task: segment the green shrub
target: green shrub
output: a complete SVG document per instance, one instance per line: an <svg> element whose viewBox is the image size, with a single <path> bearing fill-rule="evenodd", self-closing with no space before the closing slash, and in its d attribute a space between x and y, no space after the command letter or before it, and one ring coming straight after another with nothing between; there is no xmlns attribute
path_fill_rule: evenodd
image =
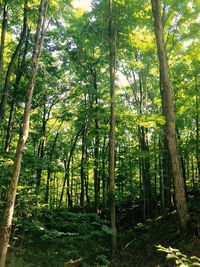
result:
<svg viewBox="0 0 200 267"><path fill-rule="evenodd" d="M182 253L177 249L171 248L172 247L166 248L160 245L158 245L157 248L157 250L162 252L167 253L166 259L167 258L169 260L171 259L175 261L176 266L181 267L185 267L200 266L200 258L199 258L195 256L191 256L191 257L186 255Z"/></svg>

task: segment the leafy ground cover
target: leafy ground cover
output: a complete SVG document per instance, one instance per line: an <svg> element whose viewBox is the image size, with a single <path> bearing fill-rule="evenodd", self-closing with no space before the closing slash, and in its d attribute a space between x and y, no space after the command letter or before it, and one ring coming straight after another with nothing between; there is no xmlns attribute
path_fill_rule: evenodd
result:
<svg viewBox="0 0 200 267"><path fill-rule="evenodd" d="M8 262L8 267L43 267L86 266L137 267L147 267L196 266L200 266L200 262L191 256L200 256L200 240L193 224L187 237L183 237L178 228L178 224L175 213L170 213L165 216L161 216L154 220L148 220L139 223L133 228L131 224L127 227L118 233L119 239L119 246L117 254L111 262L110 255L109 241L110 239L110 230L108 220L92 212L86 212L84 213L80 210L71 211L64 209L51 211L43 208L38 211L32 217L16 221L12 241L12 246L10 250ZM196 212L193 221L198 223L200 220L200 213Z"/></svg>
<svg viewBox="0 0 200 267"><path fill-rule="evenodd" d="M122 234L122 242L121 249L118 254L113 261L111 265L113 267L129 266L142 267L165 267L180 266L184 267L189 266L200 266L200 265L180 265L178 260L173 253L169 253L169 247L176 248L176 252L187 254L186 255L187 260L192 255L200 256L200 240L193 231L191 227L191 233L187 237L183 237L178 228L178 223L175 214L172 213L167 216L158 218L154 221L150 220L143 224L139 224L135 229L134 234L132 230L130 230ZM171 254L171 257L168 255ZM180 258L182 257L180 254Z"/></svg>

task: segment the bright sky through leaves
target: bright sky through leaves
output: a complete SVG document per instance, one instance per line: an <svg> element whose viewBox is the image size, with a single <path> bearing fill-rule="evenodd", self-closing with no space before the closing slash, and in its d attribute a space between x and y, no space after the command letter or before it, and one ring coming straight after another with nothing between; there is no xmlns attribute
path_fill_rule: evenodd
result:
<svg viewBox="0 0 200 267"><path fill-rule="evenodd" d="M90 11L91 9L91 0L74 0L73 5L75 8L81 8L85 10Z"/></svg>

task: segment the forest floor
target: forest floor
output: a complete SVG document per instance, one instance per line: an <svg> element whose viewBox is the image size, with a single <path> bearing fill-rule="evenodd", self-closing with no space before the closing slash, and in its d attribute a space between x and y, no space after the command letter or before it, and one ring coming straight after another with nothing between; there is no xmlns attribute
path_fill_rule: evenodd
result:
<svg viewBox="0 0 200 267"><path fill-rule="evenodd" d="M22 218L16 225L19 225L19 230L17 229L12 239L12 243L9 254L7 267L67 267L65 266L96 267L169 267L180 266L180 259L189 260L192 255L200 258L200 199L196 200L197 206L191 213L192 221L190 228L189 234L184 238L179 230L176 212L171 212L164 216L138 223L133 227L130 222L126 225L129 219L125 217L124 224L125 228L121 227L121 231L118 231L118 242L119 246L116 254L111 263L109 258L110 250L109 239L109 226L104 218L101 218L93 213L82 213L76 210L72 212L66 209L50 211L45 209L40 211L39 215L26 219ZM170 247L178 250L167 255L167 250ZM127 216L130 215L130 210L125 209ZM161 251L157 251L160 244L162 246ZM197 259L198 263L196 266L200 266L200 262ZM193 266L189 264L181 266ZM174 260L178 260L176 264ZM120 216L120 213L116 215Z"/></svg>
<svg viewBox="0 0 200 267"><path fill-rule="evenodd" d="M177 218L175 213L168 214L170 215L157 218L156 220L150 220L145 223L138 226L135 230L128 230L122 234L121 240L122 238L121 248L118 252L116 257L113 260L111 266L114 267L165 267L180 266L175 264L175 260L173 259L167 260L166 257L167 253L158 251L157 245L160 245L166 248L166 251L169 247L177 249L188 256L194 256L200 257L200 238L196 237L196 233L194 233L192 229L188 237L183 239L183 237L178 229Z"/></svg>

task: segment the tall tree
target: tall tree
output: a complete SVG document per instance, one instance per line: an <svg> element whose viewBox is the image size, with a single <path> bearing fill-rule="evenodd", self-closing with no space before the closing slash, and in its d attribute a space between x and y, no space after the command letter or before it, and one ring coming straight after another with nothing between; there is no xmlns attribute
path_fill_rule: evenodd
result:
<svg viewBox="0 0 200 267"><path fill-rule="evenodd" d="M116 59L116 33L114 17L114 2L113 0L109 0L109 27L108 31L109 37L109 51L110 63L109 67L110 75L110 122L109 145L109 183L110 211L111 221L112 241L112 255L114 255L116 251L117 243L116 217L115 208L115 81Z"/></svg>
<svg viewBox="0 0 200 267"><path fill-rule="evenodd" d="M17 69L16 79L15 79L13 95L12 96L10 106L10 112L7 127L6 131L6 135L5 142L4 151L8 152L9 151L12 138L12 132L14 125L14 121L16 104L17 96L19 92L20 82L24 73L26 60L27 55L28 51L28 47L29 37L30 30L29 30L26 37L26 41L25 46L23 50L23 53L22 58L19 58L19 61Z"/></svg>
<svg viewBox="0 0 200 267"><path fill-rule="evenodd" d="M166 136L167 142L172 164L172 172L174 180L176 206L180 223L180 226L183 232L185 232L187 228L187 224L189 219L185 194L184 183L177 146L176 133L176 128L173 92L167 55L166 48L164 40L164 31L162 23L162 5L160 0L151 0L153 17L154 17L154 27L156 39L157 47L157 51L159 60L161 77L162 90L163 90L161 95L163 99L163 108L166 120Z"/></svg>
<svg viewBox="0 0 200 267"><path fill-rule="evenodd" d="M24 13L23 28L20 37L20 39L14 51L9 64L8 67L6 74L4 88L3 86L3 91L0 104L0 123L2 122L4 115L8 97L9 88L10 86L11 76L14 70L15 63L18 57L20 51L24 42L26 36L27 24L27 11L28 13L27 6L27 0L24 0Z"/></svg>
<svg viewBox="0 0 200 267"><path fill-rule="evenodd" d="M0 89L2 89L3 70L4 60L3 61L4 55L4 51L5 41L6 31L8 19L7 20L8 8L7 1L5 1L3 11L3 15L1 31L1 36L0 53Z"/></svg>
<svg viewBox="0 0 200 267"><path fill-rule="evenodd" d="M21 168L22 153L24 149L26 141L28 137L29 128L30 114L32 100L32 96L35 85L36 75L38 67L39 59L43 43L44 38L47 10L49 0L41 0L40 3L39 13L35 40L33 53L32 60L32 64L28 86L24 110L22 131L19 137L15 154L12 177L9 190L6 205L3 221L0 231L0 267L4 267L5 265L6 258L9 241L11 229L15 201L18 182Z"/></svg>

